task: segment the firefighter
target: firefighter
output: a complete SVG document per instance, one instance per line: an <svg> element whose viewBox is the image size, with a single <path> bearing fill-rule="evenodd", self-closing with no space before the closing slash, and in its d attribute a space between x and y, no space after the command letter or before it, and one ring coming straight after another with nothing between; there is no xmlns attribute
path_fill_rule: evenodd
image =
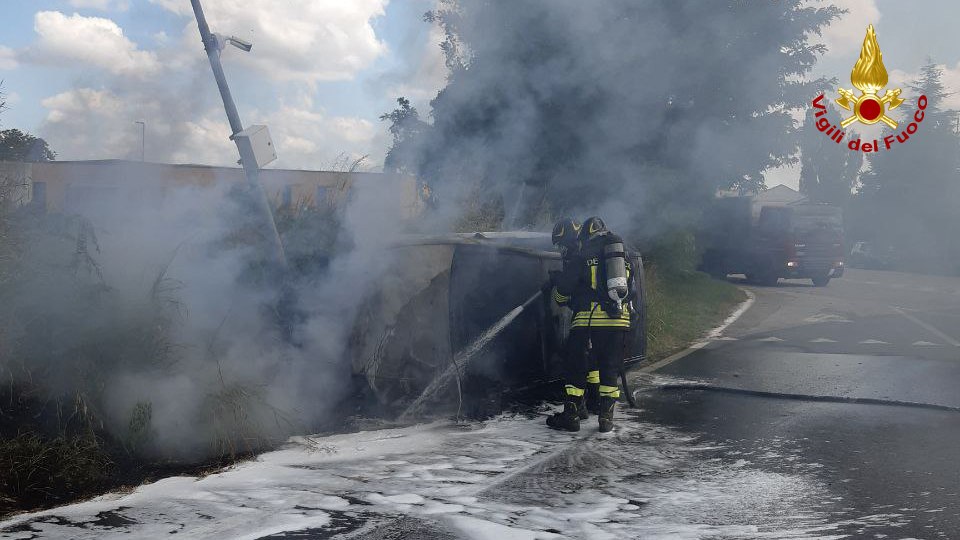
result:
<svg viewBox="0 0 960 540"><path fill-rule="evenodd" d="M578 261L580 248L579 235L581 228L580 222L571 218L562 218L556 222L553 229L552 238L553 243L561 253L562 271L551 272L551 278L549 290L553 300L560 306L569 307L571 297L560 293L560 290L571 290L575 287L576 270L581 265ZM577 367L583 363L578 359L572 359L576 355L586 355L586 343L581 340L573 340L567 339L564 344L562 355L565 373L571 369L570 365L572 361ZM582 397L577 404L577 410L579 418L584 420L588 418L588 410L591 408ZM594 371L587 374L588 383L592 378L598 378L600 372ZM593 413L598 409L594 406Z"/></svg>
<svg viewBox="0 0 960 540"><path fill-rule="evenodd" d="M560 306L569 307L571 297L559 294L556 286L571 290L575 288L575 283L565 286L560 282L566 274L568 280L576 280L580 247L579 235L581 228L581 222L571 218L562 218L555 223L552 235L553 244L560 250L563 271L551 273L552 298ZM587 361L590 369L587 373L585 395L578 405L578 415L581 420L587 419L590 413L599 414L599 371L592 357L588 356ZM562 353L565 369L573 355L587 354L585 341L576 339L572 340L567 339L564 344L564 349ZM574 365L578 366L583 363L576 359Z"/></svg>
<svg viewBox="0 0 960 540"><path fill-rule="evenodd" d="M574 314L567 346L565 393L564 410L547 418L547 425L554 429L578 432L588 379L594 374L587 371L589 357L594 358L600 371L595 376L598 381L599 407L598 421L600 432L610 432L613 428L614 406L620 395L617 378L622 365L627 339L631 326L632 271L622 240L608 229L600 218L592 217L582 224L579 234L579 254L556 280L555 300L566 300L572 307Z"/></svg>

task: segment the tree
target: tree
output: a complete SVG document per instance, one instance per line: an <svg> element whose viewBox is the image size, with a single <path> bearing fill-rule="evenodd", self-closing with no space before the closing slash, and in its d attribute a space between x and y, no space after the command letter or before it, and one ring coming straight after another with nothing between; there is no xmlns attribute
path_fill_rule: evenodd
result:
<svg viewBox="0 0 960 540"><path fill-rule="evenodd" d="M800 132L801 168L799 188L812 201L829 203L843 207L848 203L857 184L860 171L864 163L863 153L849 151L845 145L838 145L816 128L815 110L811 108L807 112L806 120ZM836 118L840 116L836 108L826 99L827 118ZM856 134L850 131L843 142L856 138Z"/></svg>
<svg viewBox="0 0 960 540"><path fill-rule="evenodd" d="M43 139L17 129L0 130L0 161L12 161L35 162L52 161L56 159L56 153L50 149L48 143Z"/></svg>
<svg viewBox="0 0 960 540"><path fill-rule="evenodd" d="M956 211L960 204L960 146L953 126L957 113L943 108L944 99L948 95L942 81L943 67L930 62L921 68L919 78L910 85L913 104L922 94L927 97L927 105L916 132L903 143L895 143L891 150L869 155L869 167L861 177L861 185L855 201L854 227L865 239L892 246L903 264L912 269L953 272L960 270L960 241L955 232L960 226L960 216ZM916 106L906 110L895 134L901 134L913 118Z"/></svg>
<svg viewBox="0 0 960 540"><path fill-rule="evenodd" d="M543 214L599 214L633 238L658 236L666 229L688 227L698 219L700 206L720 187L744 184L763 186L763 170L796 161L798 131L788 111L807 104L820 82L801 82L825 48L807 41L841 12L833 7L813 8L801 0L775 3L610 0L601 3L563 0L457 2L442 0L440 8L426 17L446 32L443 47L451 73L446 86L431 103L433 123L424 129L417 146L416 171L439 189L455 195L478 192L506 201L506 226L530 226Z"/></svg>
<svg viewBox="0 0 960 540"><path fill-rule="evenodd" d="M417 168L417 161L416 148L420 141L420 136L430 125L420 120L418 110L411 105L409 100L404 97L397 98L398 108L380 116L380 121L390 121L389 131L393 138L393 143L385 158L384 165L384 171L391 172L414 174Z"/></svg>

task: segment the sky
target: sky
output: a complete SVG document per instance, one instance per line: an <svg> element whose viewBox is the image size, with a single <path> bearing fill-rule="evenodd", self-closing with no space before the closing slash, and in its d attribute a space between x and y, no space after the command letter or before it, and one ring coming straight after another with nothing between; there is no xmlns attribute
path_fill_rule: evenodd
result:
<svg viewBox="0 0 960 540"><path fill-rule="evenodd" d="M0 76L10 109L0 117L3 128L21 128L46 138L61 160L141 157L141 127L134 122L144 121L146 160L228 165L237 159L222 105L199 36L189 0L0 0L4 9L0 24ZM334 166L340 155L367 156L369 165L378 167L391 140L379 116L395 107L395 98L404 94L424 109L446 79L438 34L423 18L435 0L202 0L212 31L237 36L255 44L249 54L228 46L222 60L244 124L267 124L281 156L271 167L325 169Z"/></svg>
<svg viewBox="0 0 960 540"><path fill-rule="evenodd" d="M21 128L46 138L60 159L139 159L141 147L140 121L145 122L145 155L151 161L224 165L236 163L236 151L196 27L189 0L0 0L4 11L0 26L0 76L10 109L0 119L0 128ZM280 156L271 168L330 169L347 157L369 156L365 163L376 171L391 141L380 115L392 109L398 96L407 96L425 114L430 100L443 85L446 73L438 43L443 36L422 18L437 0L202 0L213 31L242 38L255 44L250 54L230 47L224 51L223 62L244 124L268 124ZM892 86L911 80L928 58L945 66L948 89L960 88L960 50L952 45L955 21L960 20L960 5L946 0L906 3L889 0L846 0L834 2L850 11L818 37L830 48L812 75L837 78L839 86L849 87L849 73L856 61L867 24L874 24ZM767 185L786 184L796 188L799 172L795 166L767 172ZM960 93L947 102L960 110Z"/></svg>

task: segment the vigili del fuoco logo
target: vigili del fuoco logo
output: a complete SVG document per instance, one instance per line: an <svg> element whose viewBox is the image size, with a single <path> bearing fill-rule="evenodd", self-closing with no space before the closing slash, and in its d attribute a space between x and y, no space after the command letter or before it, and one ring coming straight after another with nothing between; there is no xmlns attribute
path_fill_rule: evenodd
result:
<svg viewBox="0 0 960 540"><path fill-rule="evenodd" d="M873 25L868 26L859 57L851 73L851 82L854 88L860 91L860 95L843 88L837 89L840 97L835 100L838 105L853 114L841 121L839 127L833 124L825 116L828 112L823 102L825 98L824 94L820 94L811 102L815 112L817 129L836 143L841 145L847 133L842 130L857 121L865 125L872 125L881 122L896 131L892 134L883 136L882 145L875 139L871 141L863 141L859 138L848 141L847 145L850 150L868 153L891 150L895 144L904 144L915 134L924 117L924 111L928 104L926 95L921 95L917 101L917 108L910 122L898 132L899 123L887 114L900 106L905 101L900 98L901 89L886 89L881 97L878 92L888 85L888 74L883 62L882 55Z"/></svg>

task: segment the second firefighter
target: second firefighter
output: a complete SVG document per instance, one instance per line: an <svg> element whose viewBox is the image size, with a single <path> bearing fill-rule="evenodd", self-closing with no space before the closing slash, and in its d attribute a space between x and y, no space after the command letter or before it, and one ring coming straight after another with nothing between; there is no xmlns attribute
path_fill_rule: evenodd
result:
<svg viewBox="0 0 960 540"><path fill-rule="evenodd" d="M553 429L578 431L580 427L580 409L585 406L584 396L588 383L588 365L595 363L600 374L589 372L590 379L599 375L599 410L598 419L600 432L612 431L615 404L620 396L618 378L624 359L632 322L632 300L635 295L633 271L621 238L609 230L600 218L592 217L585 221L579 231L579 253L569 261L555 281L554 300L571 306L574 312L565 355L565 391L564 410L547 418L547 425Z"/></svg>

